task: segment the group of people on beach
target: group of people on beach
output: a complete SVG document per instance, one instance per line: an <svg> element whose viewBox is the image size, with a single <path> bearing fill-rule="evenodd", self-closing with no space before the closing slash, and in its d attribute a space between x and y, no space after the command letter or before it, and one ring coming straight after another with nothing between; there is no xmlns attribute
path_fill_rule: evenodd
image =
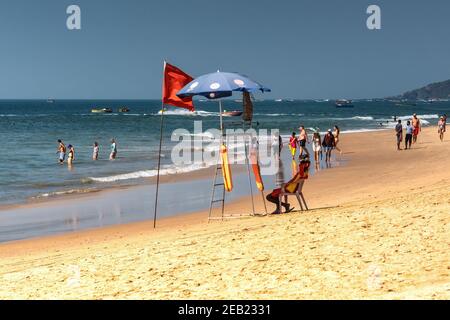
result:
<svg viewBox="0 0 450 320"><path fill-rule="evenodd" d="M75 149L73 145L69 144L67 147L61 139L57 139L58 144L57 153L59 157L59 162L62 166L65 160L67 151L68 150L67 162L70 167L72 165L75 158ZM109 160L114 160L117 156L117 144L114 138L111 141L111 149L109 157ZM99 146L98 142L94 142L93 147L92 160L98 160L99 150Z"/></svg>
<svg viewBox="0 0 450 320"><path fill-rule="evenodd" d="M311 142L303 125L299 127L299 133L298 138L296 132L293 132L289 140L289 149L293 158L294 160L298 149L299 149L299 158L301 158L305 152L309 157L309 152L305 145L311 143L314 154L315 163L318 164L323 157L323 152L325 152L325 159L328 164L331 160L331 153L335 148L338 152L342 153L338 146L340 133L340 128L336 125L334 126L334 130L328 129L322 140L320 133L317 129L313 134Z"/></svg>
<svg viewBox="0 0 450 320"><path fill-rule="evenodd" d="M422 127L421 122L416 113L414 113L411 119L407 120L405 130L403 127L401 118L398 120L395 129L397 145L397 150L402 150L401 145L403 138L403 131L405 131L405 150L411 149L412 145L416 143L418 136L421 131ZM447 115L445 114L439 117L438 126L438 132L440 140L443 141L444 139L444 135L446 128ZM396 118L395 116L394 120L395 122Z"/></svg>

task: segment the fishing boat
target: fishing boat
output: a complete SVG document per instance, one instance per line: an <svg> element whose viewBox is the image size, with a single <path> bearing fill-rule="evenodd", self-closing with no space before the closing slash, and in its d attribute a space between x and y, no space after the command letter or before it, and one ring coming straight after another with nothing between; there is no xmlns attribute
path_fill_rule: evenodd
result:
<svg viewBox="0 0 450 320"><path fill-rule="evenodd" d="M122 107L118 109L118 112L121 113L126 113L130 111L130 109L126 107Z"/></svg>
<svg viewBox="0 0 450 320"><path fill-rule="evenodd" d="M47 101L47 103L53 103L56 101L54 99L50 98L48 98Z"/></svg>
<svg viewBox="0 0 450 320"><path fill-rule="evenodd" d="M339 99L335 101L335 106L338 108L353 108L354 106L352 100L340 99Z"/></svg>
<svg viewBox="0 0 450 320"><path fill-rule="evenodd" d="M95 108L90 111L93 113L111 113L114 111L110 108Z"/></svg>
<svg viewBox="0 0 450 320"><path fill-rule="evenodd" d="M243 111L236 110L232 111L227 111L225 110L222 112L222 116L233 117L241 116L243 113Z"/></svg>

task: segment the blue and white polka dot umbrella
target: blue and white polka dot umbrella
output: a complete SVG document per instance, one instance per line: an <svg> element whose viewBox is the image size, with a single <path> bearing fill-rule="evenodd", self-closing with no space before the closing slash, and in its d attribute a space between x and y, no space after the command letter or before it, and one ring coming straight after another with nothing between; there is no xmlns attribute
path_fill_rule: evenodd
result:
<svg viewBox="0 0 450 320"><path fill-rule="evenodd" d="M233 91L237 91L244 92L242 91L253 92L257 91L266 92L270 92L270 89L265 87L258 83L242 75L235 73L222 72L218 71L218 72L203 75L193 80L180 90L177 94L180 98L191 97L195 95L200 95L210 99L217 99L231 96Z"/></svg>

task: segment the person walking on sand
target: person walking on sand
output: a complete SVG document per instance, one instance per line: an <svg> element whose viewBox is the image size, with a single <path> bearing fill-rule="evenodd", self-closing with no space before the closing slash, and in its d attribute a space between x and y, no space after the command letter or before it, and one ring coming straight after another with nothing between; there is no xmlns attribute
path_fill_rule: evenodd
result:
<svg viewBox="0 0 450 320"><path fill-rule="evenodd" d="M111 160L115 160L117 155L117 144L115 139L111 139L111 151L109 159Z"/></svg>
<svg viewBox="0 0 450 320"><path fill-rule="evenodd" d="M300 158L303 154L304 151L307 155L309 155L309 151L307 150L306 145L308 142L308 136L305 129L303 125L299 127L300 132L299 134L298 143L300 148L299 152L299 156Z"/></svg>
<svg viewBox="0 0 450 320"><path fill-rule="evenodd" d="M98 142L94 142L93 147L93 153L92 158L94 161L98 160L99 148Z"/></svg>
<svg viewBox="0 0 450 320"><path fill-rule="evenodd" d="M445 123L444 116L441 116L438 122L438 131L439 137L441 141L442 143L444 139L445 127Z"/></svg>
<svg viewBox="0 0 450 320"><path fill-rule="evenodd" d="M342 153L342 152L338 147L338 145L337 147L339 141L340 131L339 127L336 125L335 124L334 129L333 135L335 139L335 148L341 155Z"/></svg>
<svg viewBox="0 0 450 320"><path fill-rule="evenodd" d="M72 166L75 156L75 152L74 147L70 144L69 143L68 148L69 150L67 162L69 166Z"/></svg>
<svg viewBox="0 0 450 320"><path fill-rule="evenodd" d="M66 151L66 147L62 140L58 139L57 141L58 143L58 147L57 152L59 156L59 163L62 165L65 159Z"/></svg>
<svg viewBox="0 0 450 320"><path fill-rule="evenodd" d="M411 149L412 140L414 128L413 127L411 124L411 123L408 119L405 131L405 150L409 149L407 148Z"/></svg>
<svg viewBox="0 0 450 320"><path fill-rule="evenodd" d="M400 145L403 139L403 127L401 123L401 120L398 120L398 122L396 126L395 127L396 136L397 146L397 150L403 150L400 147Z"/></svg>
<svg viewBox="0 0 450 320"><path fill-rule="evenodd" d="M315 165L316 169L319 167L319 163L322 158L321 138L320 134L317 130L315 133L314 131L312 142L312 147L314 154Z"/></svg>
<svg viewBox="0 0 450 320"><path fill-rule="evenodd" d="M414 112L411 122L414 129L413 134L413 143L416 143L418 135L421 130L421 124L420 120Z"/></svg>
<svg viewBox="0 0 450 320"><path fill-rule="evenodd" d="M296 152L298 141L298 140L295 132L292 132L292 134L290 138L289 144L289 148L291 152L292 158L293 160L295 157Z"/></svg>
<svg viewBox="0 0 450 320"><path fill-rule="evenodd" d="M335 138L333 134L331 129L329 129L325 135L323 140L322 145L324 149L326 156L326 162L329 163L331 159L331 153L333 149L335 146Z"/></svg>

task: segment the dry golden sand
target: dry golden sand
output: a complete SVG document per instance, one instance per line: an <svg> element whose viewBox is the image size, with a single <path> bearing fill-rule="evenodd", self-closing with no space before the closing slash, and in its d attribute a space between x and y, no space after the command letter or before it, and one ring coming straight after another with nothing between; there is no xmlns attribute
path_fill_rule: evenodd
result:
<svg viewBox="0 0 450 320"><path fill-rule="evenodd" d="M206 224L204 212L184 218L180 217L162 223L162 227L154 231L147 222L86 231L67 235L11 243L0 246L0 298L87 299L220 299L349 299L363 298L400 299L411 298L450 299L450 171L450 142L440 143L434 128L425 130L414 150L396 152L392 132L347 135L342 138L343 157L351 158L348 165L321 172L309 180L305 193L313 210L278 216L251 218ZM227 207L237 212L248 211L249 199L243 199Z"/></svg>

